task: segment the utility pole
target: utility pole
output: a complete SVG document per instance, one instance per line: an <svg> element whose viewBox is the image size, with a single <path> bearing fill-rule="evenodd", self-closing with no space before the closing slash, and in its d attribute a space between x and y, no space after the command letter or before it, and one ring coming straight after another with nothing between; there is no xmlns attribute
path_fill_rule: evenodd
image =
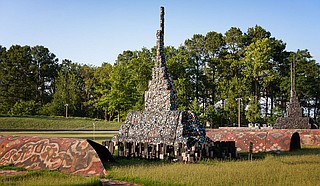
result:
<svg viewBox="0 0 320 186"><path fill-rule="evenodd" d="M238 104L238 127L241 127L241 112L240 114L241 110L240 112L241 106L240 108L241 98L237 98Z"/></svg>

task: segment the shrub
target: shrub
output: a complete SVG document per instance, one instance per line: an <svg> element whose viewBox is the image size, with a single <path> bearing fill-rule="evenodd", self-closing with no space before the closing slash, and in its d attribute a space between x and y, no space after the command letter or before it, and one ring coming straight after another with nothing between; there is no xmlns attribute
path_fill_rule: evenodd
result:
<svg viewBox="0 0 320 186"><path fill-rule="evenodd" d="M20 101L16 102L14 106L10 109L9 114L14 115L33 115L37 114L37 113L39 109L40 105L35 102L34 100L28 101L18 100Z"/></svg>

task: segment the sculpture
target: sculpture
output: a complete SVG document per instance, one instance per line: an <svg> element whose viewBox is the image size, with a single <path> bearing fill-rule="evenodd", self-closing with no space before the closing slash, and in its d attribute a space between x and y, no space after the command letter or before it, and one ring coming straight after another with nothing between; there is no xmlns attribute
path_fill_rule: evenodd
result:
<svg viewBox="0 0 320 186"><path fill-rule="evenodd" d="M155 61L155 65L152 71L152 80L149 80L148 89L145 93L145 111L133 111L128 114L125 122L121 127L118 135L113 138L113 142L147 142L153 144L163 143L168 145L172 145L180 143L190 146L197 142L204 142L209 139L206 136L204 128L200 124L195 114L189 111L181 111L177 110L176 94L174 90L173 84L167 69L164 52L164 7L160 7L160 30L157 31L157 55Z"/></svg>
<svg viewBox="0 0 320 186"><path fill-rule="evenodd" d="M300 105L296 90L296 61L294 57L292 64L291 62L291 93L290 102L288 108L288 116L286 117L281 117L277 118L275 127L273 128L280 129L308 129L312 127L309 123L309 118L307 117L303 117L302 109Z"/></svg>

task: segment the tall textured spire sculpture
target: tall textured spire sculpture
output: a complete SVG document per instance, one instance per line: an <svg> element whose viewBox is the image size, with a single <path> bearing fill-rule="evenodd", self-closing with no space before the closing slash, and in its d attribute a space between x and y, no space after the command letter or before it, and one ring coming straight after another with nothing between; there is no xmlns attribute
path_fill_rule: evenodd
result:
<svg viewBox="0 0 320 186"><path fill-rule="evenodd" d="M164 7L161 7L160 10L160 30L157 31L157 54L156 65L157 67L161 67L165 66L164 46Z"/></svg>
<svg viewBox="0 0 320 186"><path fill-rule="evenodd" d="M149 82L148 91L145 92L145 111L165 111L176 110L176 95L173 89L172 81L168 74L166 64L164 52L164 7L161 7L160 12L160 30L157 31L157 44L156 42L157 49L157 53L155 61L155 66L152 70L152 80Z"/></svg>
<svg viewBox="0 0 320 186"><path fill-rule="evenodd" d="M156 36L157 40L156 44L157 48L157 53L154 66L152 70L152 78L149 82L148 89L145 93L145 111L133 111L128 114L125 122L121 127L118 135L113 138L113 141L117 142L146 142L154 144L165 143L163 144L172 145L180 143L189 145L189 146L197 142L203 142L207 140L205 133L205 131L198 121L196 115L189 111L181 111L177 110L177 105L176 96L172 81L167 70L164 52L164 7L160 7L160 30L158 30Z"/></svg>
<svg viewBox="0 0 320 186"><path fill-rule="evenodd" d="M296 90L296 60L294 56L293 62L291 64L291 91L290 102L288 108L288 113L287 117L278 117L276 123L275 128L286 129L307 129L312 127L309 123L309 118L307 117L303 117L302 109L300 105Z"/></svg>
<svg viewBox="0 0 320 186"><path fill-rule="evenodd" d="M296 117L294 116L302 117L302 109L300 105L296 90L296 61L294 56L293 62L291 64L291 92L290 103L288 109L288 117Z"/></svg>

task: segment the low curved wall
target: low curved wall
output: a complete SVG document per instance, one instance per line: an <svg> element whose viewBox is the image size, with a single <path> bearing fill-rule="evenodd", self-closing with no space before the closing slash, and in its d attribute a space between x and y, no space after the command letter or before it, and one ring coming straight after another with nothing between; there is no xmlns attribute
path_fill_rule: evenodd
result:
<svg viewBox="0 0 320 186"><path fill-rule="evenodd" d="M37 170L42 169L56 169L62 172L67 173L90 175L106 175L107 173L103 165L106 162L102 162L97 153L90 143L86 140L66 138L48 138L36 137L14 136L0 136L0 164L3 165L12 163L16 166Z"/></svg>
<svg viewBox="0 0 320 186"><path fill-rule="evenodd" d="M301 144L307 146L320 146L320 129L260 129L250 128L225 127L217 129L207 129L206 132L207 137L214 141L236 141L237 152L249 152L250 141L253 143L253 153L261 152L278 151L276 150L285 151L289 151L291 139L293 134L297 132L300 137Z"/></svg>

